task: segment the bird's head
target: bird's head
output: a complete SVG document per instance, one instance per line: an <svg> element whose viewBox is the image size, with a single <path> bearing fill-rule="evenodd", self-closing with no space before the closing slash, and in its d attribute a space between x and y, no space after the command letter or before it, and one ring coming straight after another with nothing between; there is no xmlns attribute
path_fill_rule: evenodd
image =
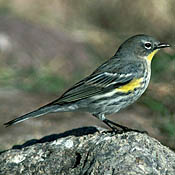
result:
<svg viewBox="0 0 175 175"><path fill-rule="evenodd" d="M128 59L145 59L150 62L152 62L151 61L153 57L157 52L159 50L162 48L170 47L170 45L166 43L163 43L150 36L142 34L138 35L133 36L127 40L121 45L116 53L117 54Z"/></svg>

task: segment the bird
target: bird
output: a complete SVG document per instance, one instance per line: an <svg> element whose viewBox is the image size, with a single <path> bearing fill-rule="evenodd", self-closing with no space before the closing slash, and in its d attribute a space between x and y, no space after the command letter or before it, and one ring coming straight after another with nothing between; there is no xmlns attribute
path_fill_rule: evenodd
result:
<svg viewBox="0 0 175 175"><path fill-rule="evenodd" d="M153 37L148 35L143 34L139 34L133 36L129 38L121 44L115 54L96 69L88 76L78 82L66 91L57 99L33 111L23 115L8 122L4 124L7 127L18 123L28 119L37 117L45 115L49 113L61 112L80 111L88 112L105 123L113 131L120 131L124 132L133 131L138 131L138 130L127 127L114 122L106 118L106 116L117 112L125 108L135 102L145 91L150 81L151 73L151 63L152 59L157 52L162 48L171 47L169 44L159 41Z"/></svg>

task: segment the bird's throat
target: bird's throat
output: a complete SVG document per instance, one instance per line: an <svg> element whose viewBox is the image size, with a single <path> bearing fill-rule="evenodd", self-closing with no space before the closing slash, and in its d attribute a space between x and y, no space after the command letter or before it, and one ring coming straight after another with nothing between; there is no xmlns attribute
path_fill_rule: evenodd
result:
<svg viewBox="0 0 175 175"><path fill-rule="evenodd" d="M155 50L151 53L148 55L147 60L151 62L153 57L158 51L158 49Z"/></svg>

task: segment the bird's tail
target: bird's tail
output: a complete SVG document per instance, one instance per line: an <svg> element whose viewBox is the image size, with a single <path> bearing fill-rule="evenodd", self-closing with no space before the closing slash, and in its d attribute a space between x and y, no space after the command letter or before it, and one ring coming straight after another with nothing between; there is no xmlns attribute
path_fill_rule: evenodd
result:
<svg viewBox="0 0 175 175"><path fill-rule="evenodd" d="M48 113L54 112L58 107L57 105L53 106L48 106L42 107L36 110L21 116L6 123L3 124L7 127L10 126L14 124L16 124L23 121L28 119L30 118L34 118L44 115Z"/></svg>

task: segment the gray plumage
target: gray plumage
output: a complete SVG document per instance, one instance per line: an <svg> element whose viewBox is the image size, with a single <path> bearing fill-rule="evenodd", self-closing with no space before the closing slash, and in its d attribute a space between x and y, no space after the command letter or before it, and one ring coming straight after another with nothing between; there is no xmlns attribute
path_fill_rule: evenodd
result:
<svg viewBox="0 0 175 175"><path fill-rule="evenodd" d="M38 117L44 115L48 113L57 112L74 111L79 110L89 112L95 116L100 119L110 127L113 129L115 128L111 125L121 126L105 118L105 115L115 113L136 101L143 93L147 87L149 83L151 72L151 65L147 57L155 50L157 50L163 47L169 47L169 45L161 43L155 39L149 36L145 35L137 35L130 38L123 43L119 48L113 57L108 60L100 66L90 75L79 82L69 89L59 98L52 102L34 111L24 115L4 124L7 126L23 121L30 118ZM138 80L142 80L139 85L140 86L126 92L124 91L118 91L118 89L125 86L130 83L134 80ZM126 127L121 127L122 129L126 129ZM149 43L146 47L145 43Z"/></svg>

